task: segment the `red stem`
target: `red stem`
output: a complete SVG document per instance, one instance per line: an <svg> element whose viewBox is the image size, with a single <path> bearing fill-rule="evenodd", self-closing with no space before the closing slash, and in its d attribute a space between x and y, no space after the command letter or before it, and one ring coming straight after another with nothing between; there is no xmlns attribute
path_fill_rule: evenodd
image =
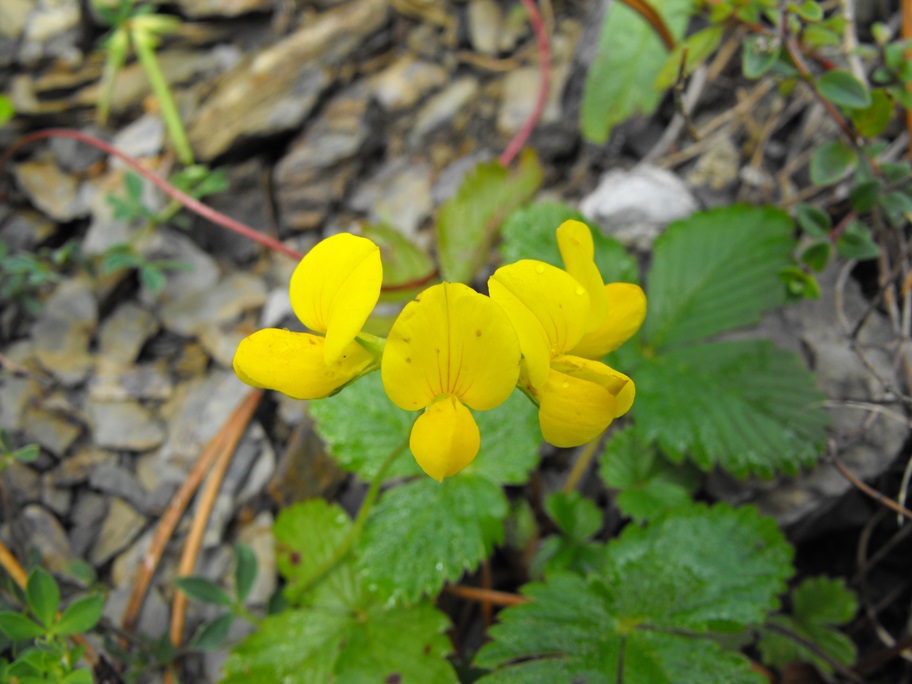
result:
<svg viewBox="0 0 912 684"><path fill-rule="evenodd" d="M36 132L23 137L10 147L0 160L0 171L13 154L24 146L38 140L54 137L72 138L93 146L121 160L134 171L152 183L163 192L199 215L220 226L243 236L265 247L299 261L303 258L303 254L266 235L215 210L176 188L154 172L143 167L138 161L97 137L75 130L54 128Z"/></svg>
<svg viewBox="0 0 912 684"><path fill-rule="evenodd" d="M511 164L525 143L540 118L545 107L550 89L551 69L551 58L549 40L541 15L534 0L522 0L534 30L539 54L540 68L540 78L538 95L532 112L502 154L499 160L502 166L507 167Z"/></svg>

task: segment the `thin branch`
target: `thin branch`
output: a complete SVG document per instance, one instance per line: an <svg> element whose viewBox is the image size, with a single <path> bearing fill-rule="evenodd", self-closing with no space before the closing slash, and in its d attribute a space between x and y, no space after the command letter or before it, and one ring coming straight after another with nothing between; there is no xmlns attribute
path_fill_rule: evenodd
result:
<svg viewBox="0 0 912 684"><path fill-rule="evenodd" d="M869 486L852 473L835 455L831 455L829 459L839 472L854 486L862 492L880 503L905 517L912 519L912 512Z"/></svg>
<svg viewBox="0 0 912 684"><path fill-rule="evenodd" d="M530 599L524 596L490 589L460 585L447 585L444 589L445 592L464 599L505 607L517 605L530 602Z"/></svg>

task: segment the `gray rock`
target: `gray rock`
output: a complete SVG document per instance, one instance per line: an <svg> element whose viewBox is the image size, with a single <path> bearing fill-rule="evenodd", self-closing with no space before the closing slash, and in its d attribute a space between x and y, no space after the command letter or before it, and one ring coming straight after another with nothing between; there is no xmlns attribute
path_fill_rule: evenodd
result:
<svg viewBox="0 0 912 684"><path fill-rule="evenodd" d="M470 0L467 9L467 15L469 39L475 51L491 56L495 55L498 51L500 34L503 17L499 6L495 0Z"/></svg>
<svg viewBox="0 0 912 684"><path fill-rule="evenodd" d="M158 155L163 148L165 136L165 127L162 118L150 114L146 114L120 130L111 142L113 146L134 158L151 157ZM126 168L124 162L117 158L112 158L111 163L112 168Z"/></svg>
<svg viewBox="0 0 912 684"><path fill-rule="evenodd" d="M56 162L62 170L68 173L84 173L92 166L106 158L106 153L81 141L71 138L56 137L50 139L49 146ZM98 137L105 138L105 134L95 126L90 126L82 129L82 132Z"/></svg>
<svg viewBox="0 0 912 684"><path fill-rule="evenodd" d="M93 471L103 465L114 465L115 457L113 453L97 449L83 449L65 459L56 467L45 475L51 486L58 487L70 487L86 482Z"/></svg>
<svg viewBox="0 0 912 684"><path fill-rule="evenodd" d="M686 176L688 182L695 186L703 185L715 190L721 190L738 180L741 163L741 155L730 136L724 133L715 137L708 145L705 152L700 156L692 170Z"/></svg>
<svg viewBox="0 0 912 684"><path fill-rule="evenodd" d="M597 189L581 201L580 210L589 219L600 225L606 233L626 244L642 250L650 249L653 241L670 221L687 217L698 209L698 204L684 183L674 174L658 167L647 165L640 165L631 170L613 170L604 175Z"/></svg>
<svg viewBox="0 0 912 684"><path fill-rule="evenodd" d="M166 438L166 433L160 421L150 410L136 402L128 401L107 402L90 399L87 404L88 411L92 426L94 442L98 447L131 451L145 451L160 446Z"/></svg>
<svg viewBox="0 0 912 684"><path fill-rule="evenodd" d="M5 499L13 509L18 510L27 504L39 501L41 497L41 476L32 468L27 465L14 460L0 474L0 480Z"/></svg>
<svg viewBox="0 0 912 684"><path fill-rule="evenodd" d="M41 503L47 508L57 515L65 518L69 513L72 505L73 497L73 492L69 489L56 487L48 476L44 475L41 479L40 485L41 489Z"/></svg>
<svg viewBox="0 0 912 684"><path fill-rule="evenodd" d="M540 76L539 69L534 67L524 67L509 71L503 81L503 92L497 119L497 128L500 133L506 136L516 133L530 117L534 109L538 95ZM552 70L548 98L540 119L541 124L558 122L562 118L561 95L569 73L569 65L557 65Z"/></svg>
<svg viewBox="0 0 912 684"><path fill-rule="evenodd" d="M463 76L455 81L439 93L430 98L420 110L409 136L409 142L413 145L418 144L430 133L447 123L452 121L477 94L479 89L478 81L470 76Z"/></svg>
<svg viewBox="0 0 912 684"><path fill-rule="evenodd" d="M180 261L188 265L188 270L177 270L168 272L165 287L161 293L154 295L144 290L141 294L141 300L148 305L154 302L164 304L186 297L190 293L204 290L215 285L220 277L220 270L215 260L208 253L201 249L182 233L166 228L158 228L147 245L143 247L143 255L150 259L163 259Z"/></svg>
<svg viewBox="0 0 912 684"><path fill-rule="evenodd" d="M108 503L105 498L93 492L81 489L72 508L71 515L73 523L69 536L69 543L74 553L81 557L85 556L92 545L98 538L101 527L107 513Z"/></svg>
<svg viewBox="0 0 912 684"><path fill-rule="evenodd" d="M25 432L29 439L36 442L49 452L60 458L64 456L69 448L79 436L83 429L73 413L55 408L30 405L26 408L23 421Z"/></svg>
<svg viewBox="0 0 912 684"><path fill-rule="evenodd" d="M197 338L209 357L225 368L232 368L234 355L240 342L250 334L250 324L242 321L238 323L208 323L197 330Z"/></svg>
<svg viewBox="0 0 912 684"><path fill-rule="evenodd" d="M22 210L17 212L4 222L0 232L0 237L6 245L9 253L14 253L20 251L33 251L42 242L53 235L58 229L57 224L50 220L43 214L36 211Z"/></svg>
<svg viewBox="0 0 912 684"><path fill-rule="evenodd" d="M446 81L448 74L446 69L438 64L421 60L411 54L405 54L370 79L369 86L374 97L385 111L396 112L410 108L432 91L442 86Z"/></svg>
<svg viewBox="0 0 912 684"><path fill-rule="evenodd" d="M370 221L376 223L383 223L395 227L407 236L414 237L422 223L429 217L433 209L431 190L432 167L427 162L421 159L398 158L389 162L380 169L374 177L360 187L351 199L350 204L353 209L367 213Z"/></svg>
<svg viewBox="0 0 912 684"><path fill-rule="evenodd" d="M78 0L35 0L22 32L22 40L19 52L19 60L29 65L46 58L61 58L72 63L78 61L82 56L77 46L80 35L81 10Z"/></svg>
<svg viewBox="0 0 912 684"><path fill-rule="evenodd" d="M24 412L30 401L40 396L41 390L41 384L31 377L19 377L5 372L0 379L0 427L12 431L16 431L24 428L23 419Z"/></svg>
<svg viewBox="0 0 912 684"><path fill-rule="evenodd" d="M105 494L114 496L124 500L137 510L149 513L157 513L161 511L150 511L147 506L148 494L139 482L129 470L115 463L104 463L92 470L89 479L89 485L95 489Z"/></svg>
<svg viewBox="0 0 912 684"><path fill-rule="evenodd" d="M79 181L73 176L62 171L54 161L47 161L29 161L17 165L12 169L18 185L36 207L53 219L65 222L86 216L90 212L85 194L81 193Z"/></svg>
<svg viewBox="0 0 912 684"><path fill-rule="evenodd" d="M344 91L329 102L324 112L311 128L292 144L289 152L278 163L275 174L276 196L281 213L283 227L298 231L313 228L322 220L328 208L343 197L360 166L357 158L368 137L369 127L366 118L368 91L362 85Z"/></svg>
<svg viewBox="0 0 912 684"><path fill-rule="evenodd" d="M182 14L190 18L215 17L219 18L240 16L246 14L258 12L273 12L276 6L273 0L178 0L177 4Z"/></svg>
<svg viewBox="0 0 912 684"><path fill-rule="evenodd" d="M204 290L194 291L163 306L160 313L164 326L174 332L189 336L194 335L205 326L234 321L245 311L261 306L266 298L266 288L262 279L251 274L239 272L229 275L213 286Z"/></svg>
<svg viewBox="0 0 912 684"><path fill-rule="evenodd" d="M0 6L0 35L7 38L17 40L21 37L27 22L29 12L32 8L33 4L33 0L5 0Z"/></svg>
<svg viewBox="0 0 912 684"><path fill-rule="evenodd" d="M170 397L173 391L173 380L166 366L162 363L134 365L127 365L101 357L98 361L95 375L89 382L89 398L104 402L111 402L129 400L165 400Z"/></svg>
<svg viewBox="0 0 912 684"><path fill-rule="evenodd" d="M157 587L153 587L146 595L136 626L136 632L152 637L160 635L165 632L170 620L170 609L166 601ZM108 619L114 624L120 624L133 589L128 583L114 588L106 597L103 614ZM159 684L164 680L152 678L140 680L149 684Z"/></svg>
<svg viewBox="0 0 912 684"><path fill-rule="evenodd" d="M247 605L260 606L265 606L276 589L276 576L275 542L272 532L274 521L273 516L267 511L262 511L251 522L241 525L238 531L238 543L246 546L252 550L257 560L257 574L256 579L246 601Z"/></svg>
<svg viewBox="0 0 912 684"><path fill-rule="evenodd" d="M23 508L13 523L12 529L15 542L26 552L21 557L34 559L44 568L53 573L66 574L70 565L78 559L72 551L64 529L56 517L43 507L35 504L31 504Z"/></svg>
<svg viewBox="0 0 912 684"><path fill-rule="evenodd" d="M99 355L105 359L125 363L134 363L144 343L157 332L159 327L156 317L144 308L133 302L126 302L121 305L102 323L99 333Z"/></svg>
<svg viewBox="0 0 912 684"><path fill-rule="evenodd" d="M118 498L111 498L108 511L102 524L98 539L89 552L89 559L96 566L102 565L127 547L130 543L140 532L145 525L146 521L145 517L123 500Z"/></svg>
<svg viewBox="0 0 912 684"><path fill-rule="evenodd" d="M201 159L208 160L229 150L237 141L293 130L304 121L331 80L326 70L339 64L353 53L366 37L378 30L386 21L389 10L385 0L352 0L343 6L324 13L288 37L238 65L223 77L190 124L188 132L191 143Z"/></svg>
<svg viewBox="0 0 912 684"><path fill-rule="evenodd" d="M41 365L65 385L75 385L83 381L91 369L93 360L88 351L89 346L97 321L97 304L88 282L81 278L70 278L61 283L50 298L32 328L32 335L35 355Z"/></svg>

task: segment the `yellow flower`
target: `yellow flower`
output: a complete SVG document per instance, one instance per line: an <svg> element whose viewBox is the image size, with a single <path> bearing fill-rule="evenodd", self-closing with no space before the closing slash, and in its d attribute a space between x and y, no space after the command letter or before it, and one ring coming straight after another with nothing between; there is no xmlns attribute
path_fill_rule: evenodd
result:
<svg viewBox="0 0 912 684"><path fill-rule="evenodd" d="M474 460L480 445L480 432L469 409L484 410L494 408L508 398L517 383L521 356L519 342L509 319L495 302L464 285L456 283L441 283L427 289L405 307L393 325L386 343L381 366L381 375L386 392L394 404L405 410L426 409L415 422L410 435L410 447L417 462L428 475L438 481L457 473Z"/></svg>
<svg viewBox="0 0 912 684"><path fill-rule="evenodd" d="M359 377L377 368L379 361L375 338L361 334L361 329L377 302L382 282L382 268L379 248L369 240L349 234L338 234L320 242L303 258L293 273L290 284L290 297L294 313L308 329L320 334L300 333L277 329L263 329L241 341L234 358L234 369L240 379L251 386L277 390L296 399L315 399L327 397Z"/></svg>
<svg viewBox="0 0 912 684"><path fill-rule="evenodd" d="M613 420L629 410L634 400L635 386L628 377L597 360L620 345L636 332L645 317L646 300L641 287L622 283L605 285L593 261L594 247L588 227L578 221L567 221L558 230L558 241L566 271L538 261L525 260L499 268L489 280L490 296L504 309L517 331L523 355L521 386L539 405L539 420L543 435L548 442L561 447L577 446L596 438Z"/></svg>

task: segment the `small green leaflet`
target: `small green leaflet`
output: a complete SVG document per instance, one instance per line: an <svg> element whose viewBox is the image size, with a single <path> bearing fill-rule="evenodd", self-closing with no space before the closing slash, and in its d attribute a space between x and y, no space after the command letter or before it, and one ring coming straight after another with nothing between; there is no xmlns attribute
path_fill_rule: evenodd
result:
<svg viewBox="0 0 912 684"><path fill-rule="evenodd" d="M725 331L758 323L763 312L785 303L785 290L778 276L780 269L791 264L790 253L794 246L792 219L776 208L735 205L696 214L687 219L674 222L656 242L647 288L648 310L642 333L651 348L662 351L682 346Z"/></svg>
<svg viewBox="0 0 912 684"><path fill-rule="evenodd" d="M612 366L625 369L637 382L637 399L632 413L638 434L648 442L656 442L667 456L677 462L688 456L704 471L720 465L739 478L752 474L769 477L778 471L793 474L801 467L812 464L822 450L828 418L821 406L823 397L815 387L810 373L804 369L796 355L760 339L697 345L644 360L631 348L621 348Z"/></svg>
<svg viewBox="0 0 912 684"><path fill-rule="evenodd" d="M691 494L700 482L699 472L684 465L672 465L661 456L655 447L642 443L633 427L612 434L606 445L600 460L600 474L607 487L620 490L617 496L616 503L623 513L639 522L653 518L670 509L691 503Z"/></svg>
<svg viewBox="0 0 912 684"><path fill-rule="evenodd" d="M504 263L511 263L523 259L536 259L563 269L563 265L557 243L556 230L566 220L578 220L587 224L592 232L595 253L594 260L605 282L620 282L639 283L639 271L636 261L618 241L605 236L597 225L587 221L582 215L565 204L553 202L542 202L515 210L507 220L503 228L503 240L500 250Z"/></svg>
<svg viewBox="0 0 912 684"><path fill-rule="evenodd" d="M593 542L592 539L602 526L603 514L600 508L590 499L584 497L578 492L574 491L569 493L559 492L550 495L545 502L545 508L549 516L557 525L562 534L548 536L544 539L530 566L530 576L537 578L558 571L588 572L599 564L603 556L603 545Z"/></svg>
<svg viewBox="0 0 912 684"><path fill-rule="evenodd" d="M234 649L224 667L224 684L247 684L251 682L282 682L286 684L316 684L331 681L341 684L357 684L370 681L426 682L430 684L456 684L457 676L445 657L452 649L444 632L449 626L448 619L427 601L408 607L389 602L386 595L375 591L352 569L356 560L353 555L343 558L311 591L299 591L334 555L339 544L351 532L352 524L344 510L321 500L312 500L281 511L275 528L279 557L279 569L289 582L289 597L300 606L266 618L257 631Z"/></svg>
<svg viewBox="0 0 912 684"><path fill-rule="evenodd" d="M412 603L425 595L436 595L446 582L455 581L467 570L474 570L504 538L504 522L509 510L505 495L498 485L483 477L462 472L439 483L426 477L394 488L385 493L369 517L360 544L360 570L369 583L407 603Z"/></svg>
<svg viewBox="0 0 912 684"><path fill-rule="evenodd" d="M668 54L662 42L651 25L633 10L618 1L609 5L602 28L596 55L587 73L580 113L580 126L582 134L588 141L598 144L606 142L613 126L637 114L650 114L659 105L663 92L654 86ZM682 38L692 11L692 0L657 0L649 3L662 17L676 41Z"/></svg>
<svg viewBox="0 0 912 684"><path fill-rule="evenodd" d="M837 630L836 626L848 623L857 611L857 602L854 594L839 580L818 577L807 579L795 589L792 595L792 615L776 615L771 620L773 624L795 633L814 644L831 658L842 665L848 666L855 661L856 651L854 644L846 635ZM780 668L795 662L810 662L826 673L834 671L831 663L789 636L773 629L763 628L760 647L765 663Z"/></svg>
<svg viewBox="0 0 912 684"><path fill-rule="evenodd" d="M792 551L773 520L761 518L754 509L696 505L667 513L644 528L632 525L606 547L603 565L587 577L557 573L543 583L529 584L521 591L533 601L501 611L500 624L490 629L494 640L482 648L475 661L480 667L503 668L479 680L484 683L549 681L564 682L579 680L592 684L703 684L707 682L758 684L764 681L741 655L723 651L715 640L695 636L727 633L764 620L778 605L777 598L790 574Z"/></svg>
<svg viewBox="0 0 912 684"><path fill-rule="evenodd" d="M441 271L444 280L470 283L487 259L489 250L505 219L511 210L529 200L538 188L543 178L543 171L532 149L527 149L520 155L516 168L506 169L496 160L481 163L467 174L456 194L441 205L436 225L438 248Z"/></svg>
<svg viewBox="0 0 912 684"><path fill-rule="evenodd" d="M857 162L857 155L851 147L841 140L832 140L821 144L814 148L811 158L809 170L812 183L816 185L827 185L838 181L853 168Z"/></svg>
<svg viewBox="0 0 912 684"><path fill-rule="evenodd" d="M864 109L872 105L872 97L866 86L849 71L840 69L833 69L824 73L817 81L816 86L820 95L835 104L848 109Z"/></svg>

